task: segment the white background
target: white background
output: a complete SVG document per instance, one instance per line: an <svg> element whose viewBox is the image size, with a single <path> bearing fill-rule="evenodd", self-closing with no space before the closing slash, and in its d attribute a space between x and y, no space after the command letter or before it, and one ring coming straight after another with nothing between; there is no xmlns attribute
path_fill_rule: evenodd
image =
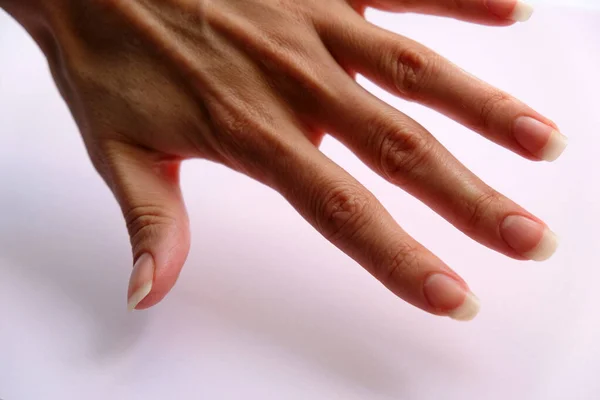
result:
<svg viewBox="0 0 600 400"><path fill-rule="evenodd" d="M556 121L570 140L570 148L558 162L533 164L495 146L436 113L393 98L365 82L370 89L425 125L462 161L485 180L544 219L563 239L556 257L543 265L510 260L474 243L414 199L379 179L332 139L322 149L369 187L404 227L465 277L482 301L482 312L475 322L464 324L426 314L403 303L312 230L276 193L223 168L196 160L185 164L183 182L193 233L192 252L177 287L162 304L148 312L126 313L125 294L131 263L126 231L116 204L90 165L69 113L57 94L38 50L14 22L0 14L0 397L4 400L157 399L487 399L600 399L600 318L600 269L598 263L600 212L599 104L600 82L600 13L542 7L530 22L507 28L486 28L440 19L370 13L371 18L380 25L422 41L471 72L512 93Z"/></svg>
<svg viewBox="0 0 600 400"><path fill-rule="evenodd" d="M581 7L600 8L600 2L597 0L527 0L527 2L533 5L541 5L545 6L550 5L558 6L575 7Z"/></svg>

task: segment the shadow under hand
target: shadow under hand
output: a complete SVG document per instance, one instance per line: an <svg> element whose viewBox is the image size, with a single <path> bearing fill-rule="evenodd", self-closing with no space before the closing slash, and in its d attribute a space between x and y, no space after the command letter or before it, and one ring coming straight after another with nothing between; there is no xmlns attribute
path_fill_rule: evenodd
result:
<svg viewBox="0 0 600 400"><path fill-rule="evenodd" d="M322 255L311 253L301 247L308 245L298 240L288 241L270 230L240 224L238 219L229 210L220 216L213 213L203 220L202 228L210 227L210 232L199 232L195 239L203 245L200 260L191 254L186 270L186 277L178 285L177 308L190 319L209 313L235 331L255 338L267 348L277 347L319 375L328 377L346 387L354 388L368 398L405 398L408 378L415 369L424 365L446 369L451 376L455 366L442 354L436 353L411 325L409 316L404 322L401 312L374 310L369 306L377 303L368 298L370 291L355 288L349 290L340 285L346 278L335 275L331 268L324 272ZM399 305L398 310L411 307L394 298L389 303ZM200 320L191 326L203 326Z"/></svg>
<svg viewBox="0 0 600 400"><path fill-rule="evenodd" d="M410 322L402 323L400 314L388 313L394 320L386 320L384 312L369 309L370 298L350 300L343 288L330 286L335 279L330 273L323 275L317 264L322 262L320 254L309 254L292 241L285 241L275 232L240 222L226 210L205 215L202 224L204 237L195 237L196 244L203 247L201 259L189 258L184 279L176 286L178 310L185 313L186 325L202 329L203 321L194 321L209 313L224 324L257 338L266 345L279 347L294 359L343 384L370 395L397 397L402 394L410 371L420 364L435 366L452 373L454 366L441 354L435 354L410 326ZM79 176L70 171L50 171L34 166L29 171L43 171L20 176L3 185L12 188L0 196L0 208L12 211L6 214L0 232L0 251L31 280L42 280L84 313L90 325L87 331L92 332L90 353L94 362L109 362L133 347L145 328L149 313L126 313L125 292L129 271L130 252L125 228L116 231L116 221L121 221L120 213L110 194L91 171ZM89 189L65 193L55 191L57 187L81 187L82 183ZM92 185L85 179L96 179ZM358 295L369 296L367 290Z"/></svg>
<svg viewBox="0 0 600 400"><path fill-rule="evenodd" d="M110 201L110 193L103 187L99 177L96 184L85 183L86 176L78 176L71 170L48 171L48 168L36 167L36 160L26 160L30 168L21 171L18 177L3 176L10 182L3 182L4 191L0 197L0 206L5 212L0 230L0 250L5 258L14 266L19 266L15 272L26 275L27 280L43 282L44 287L55 289L58 296L66 297L67 304L71 303L74 310L80 309L84 316L76 321L87 321L86 332L92 332L89 359L98 362L108 362L131 347L140 335L146 323L144 314L134 315L127 312L125 294L128 275L129 250L127 246L128 240L124 229L115 234L115 222L120 216L117 209L106 206L103 196ZM88 186L94 189L85 191L77 190L67 193L55 189L68 187L79 188ZM92 171L83 171L85 175L92 175Z"/></svg>

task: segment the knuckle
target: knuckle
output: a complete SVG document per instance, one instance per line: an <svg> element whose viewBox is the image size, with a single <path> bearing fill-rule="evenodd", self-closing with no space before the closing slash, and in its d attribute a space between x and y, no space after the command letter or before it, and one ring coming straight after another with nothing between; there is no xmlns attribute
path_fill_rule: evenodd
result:
<svg viewBox="0 0 600 400"><path fill-rule="evenodd" d="M223 142L228 145L252 147L271 137L276 136L276 128L277 124L272 114L265 105L259 104L250 104L247 100L228 98L216 104L212 113L211 118L219 135L219 141Z"/></svg>
<svg viewBox="0 0 600 400"><path fill-rule="evenodd" d="M506 104L511 102L511 97L507 94L499 90L494 90L486 96L485 100L481 106L479 114L479 124L482 129L489 129L491 126L493 117L502 106Z"/></svg>
<svg viewBox="0 0 600 400"><path fill-rule="evenodd" d="M282 137L278 129L278 125L268 113L257 109L248 108L247 105L231 104L223 106L222 110L215 115L215 127L219 137L213 141L218 144L215 149L219 154L223 163L236 170L264 182L270 173L274 172L282 159L286 159L293 150Z"/></svg>
<svg viewBox="0 0 600 400"><path fill-rule="evenodd" d="M427 85L433 74L435 67L435 57L432 55L420 50L410 49L404 49L399 52L395 59L395 63L393 76L394 80L394 85L400 94L409 99L417 99L423 89Z"/></svg>
<svg viewBox="0 0 600 400"><path fill-rule="evenodd" d="M339 95L339 87L331 77L329 67L322 59L304 49L291 49L287 51L280 50L281 54L276 54L273 58L276 65L273 71L274 85L296 108L309 112L319 112L324 104L337 100Z"/></svg>
<svg viewBox="0 0 600 400"><path fill-rule="evenodd" d="M318 229L331 241L351 237L361 230L368 222L369 219L367 211L372 202L368 195L362 193L359 189L349 186L342 186L331 190L327 193L318 206L316 220Z"/></svg>
<svg viewBox="0 0 600 400"><path fill-rule="evenodd" d="M146 237L156 234L156 231L167 228L173 227L176 223L176 219L164 210L164 208L156 206L143 205L145 206L136 206L129 209L124 215L128 232L131 239L132 245L134 245Z"/></svg>
<svg viewBox="0 0 600 400"><path fill-rule="evenodd" d="M379 268L379 272L377 277L383 284L390 284L405 281L405 278L410 271L418 268L420 260L419 251L416 247L405 245L400 250L396 250L395 252L384 258L384 263Z"/></svg>
<svg viewBox="0 0 600 400"><path fill-rule="evenodd" d="M399 131L395 130L384 135L380 145L379 154L379 168L384 178L393 183L400 185L406 184L411 181L417 178L423 168L428 162L432 148L432 141L422 134L404 129Z"/></svg>
<svg viewBox="0 0 600 400"><path fill-rule="evenodd" d="M495 204L500 201L501 195L492 189L490 189L483 193L474 200L467 204L467 224L466 229L470 232L477 230L481 226L482 222L489 218L489 216Z"/></svg>
<svg viewBox="0 0 600 400"><path fill-rule="evenodd" d="M214 114L213 118L218 136L214 142L218 144L220 153L228 160L230 164L237 165L242 158L250 152L254 146L261 142L257 137L263 130L257 119L245 105L239 104L222 104L220 110Z"/></svg>
<svg viewBox="0 0 600 400"><path fill-rule="evenodd" d="M244 111L236 110L235 109L227 110L223 107L225 109L218 113L215 121L219 131L223 135L225 135L229 138L233 137L238 138L245 137L248 131L249 124L253 119L246 115Z"/></svg>

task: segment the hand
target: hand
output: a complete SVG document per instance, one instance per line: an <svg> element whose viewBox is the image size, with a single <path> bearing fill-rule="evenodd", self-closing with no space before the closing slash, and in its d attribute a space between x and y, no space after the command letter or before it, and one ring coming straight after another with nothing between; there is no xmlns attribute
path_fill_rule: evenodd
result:
<svg viewBox="0 0 600 400"><path fill-rule="evenodd" d="M500 26L528 17L529 7L514 0L363 0L56 0L40 3L37 17L12 9L46 54L54 77L79 126L93 164L114 193L123 211L130 234L135 263L128 295L130 308L145 309L158 303L174 285L188 254L190 242L188 221L177 174L182 160L198 157L223 164L276 189L326 238L357 261L395 294L428 312L468 320L476 315L479 303L464 281L439 259L403 231L372 194L317 149L326 131L336 137L383 177L417 197L466 234L490 248L517 259L544 260L556 250L556 238L542 221L494 190L465 168L422 126L361 88L353 79L355 73L361 73L397 95L430 106L510 150L533 161L556 159L567 144L554 123L509 95L478 80L420 44L374 26L362 17L366 5L388 10L429 13Z"/></svg>

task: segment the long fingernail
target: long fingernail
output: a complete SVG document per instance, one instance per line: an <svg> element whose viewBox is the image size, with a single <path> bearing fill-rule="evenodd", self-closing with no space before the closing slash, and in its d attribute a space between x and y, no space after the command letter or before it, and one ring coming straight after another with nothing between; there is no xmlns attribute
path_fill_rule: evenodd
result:
<svg viewBox="0 0 600 400"><path fill-rule="evenodd" d="M514 215L506 217L501 225L500 230L502 236L506 243L517 252L530 260L539 261L544 261L550 258L555 252L558 246L558 238L548 227L538 222L526 217L518 215Z"/></svg>
<svg viewBox="0 0 600 400"><path fill-rule="evenodd" d="M528 151L542 159L548 161L555 161L564 151L568 144L568 139L554 128L530 117L523 116L516 119L514 123L513 132L515 139Z"/></svg>
<svg viewBox="0 0 600 400"><path fill-rule="evenodd" d="M515 6L515 0L486 0L485 3L490 12L499 17L521 22L527 21L533 15L533 7L530 5L522 1L517 1Z"/></svg>
<svg viewBox="0 0 600 400"><path fill-rule="evenodd" d="M130 280L128 294L128 309L131 311L137 307L141 301L145 299L152 290L154 275L154 261L152 256L148 253L145 253L140 256L134 265Z"/></svg>
<svg viewBox="0 0 600 400"><path fill-rule="evenodd" d="M437 311L447 314L450 318L461 321L468 321L473 319L479 313L480 305L478 298L460 283L448 275L440 273L436 273L428 277L424 284L424 293L430 305Z"/></svg>

